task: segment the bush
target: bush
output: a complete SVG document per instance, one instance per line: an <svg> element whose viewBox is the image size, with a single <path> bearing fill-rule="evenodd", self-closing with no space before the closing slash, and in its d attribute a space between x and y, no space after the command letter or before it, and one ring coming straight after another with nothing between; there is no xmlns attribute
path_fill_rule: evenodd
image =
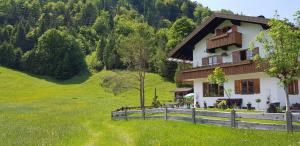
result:
<svg viewBox="0 0 300 146"><path fill-rule="evenodd" d="M50 29L43 34L38 40L38 44L36 48L28 52L23 56L22 60L24 69L30 72L42 75L47 75L52 76L58 79L67 79L72 77L80 72L84 69L85 65L83 55L81 51L78 43L73 36L69 35L67 32L61 31L54 29Z"/></svg>
<svg viewBox="0 0 300 146"><path fill-rule="evenodd" d="M218 108L225 109L226 109L227 103L227 101L226 100L222 100L222 101L218 103Z"/></svg>
<svg viewBox="0 0 300 146"><path fill-rule="evenodd" d="M86 63L88 67L89 70L93 71L93 70L97 71L101 71L103 69L103 65L101 61L99 60L98 59L96 55L98 54L95 52L91 53L93 54L87 56L86 59Z"/></svg>
<svg viewBox="0 0 300 146"><path fill-rule="evenodd" d="M152 106L156 108L160 107L161 105L160 100L159 102L158 96L154 96L152 103Z"/></svg>

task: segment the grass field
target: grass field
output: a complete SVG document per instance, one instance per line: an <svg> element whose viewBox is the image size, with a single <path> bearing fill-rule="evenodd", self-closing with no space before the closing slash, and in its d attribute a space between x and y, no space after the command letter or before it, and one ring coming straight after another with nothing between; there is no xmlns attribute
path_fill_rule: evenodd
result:
<svg viewBox="0 0 300 146"><path fill-rule="evenodd" d="M268 145L293 146L300 145L300 133L289 134L282 132L233 129L222 127L181 122L158 120L147 120L111 121L111 111L121 106L138 105L138 93L134 90L123 93L121 95L115 96L101 88L99 85L100 77L112 73L109 71L101 72L96 74L88 75L83 75L64 82L60 82L46 77L33 76L1 67L0 68L0 146L23 145L35 146L62 145L84 145L88 146L97 145L108 145L112 146L123 145L136 145L140 146L155 145L176 145L180 146L185 145L247 145ZM169 91L176 86L171 83L163 81L158 75L152 74L147 74L146 85L146 97L148 106L151 102L154 88L157 88L159 99L164 100L170 99L172 95Z"/></svg>

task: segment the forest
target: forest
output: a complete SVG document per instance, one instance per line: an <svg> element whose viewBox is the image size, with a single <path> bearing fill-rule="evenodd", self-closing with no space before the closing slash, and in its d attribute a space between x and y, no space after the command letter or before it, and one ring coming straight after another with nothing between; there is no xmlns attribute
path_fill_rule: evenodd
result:
<svg viewBox="0 0 300 146"><path fill-rule="evenodd" d="M57 79L68 79L82 72L95 72L103 69L114 70L128 69L130 67L121 60L122 54L128 46L124 47L122 42L126 41L130 41L132 34L138 34L140 41L135 43L145 43L149 50L149 59L147 65L147 71L159 74L169 81L173 81L175 73L180 67L175 63L167 60L169 51L175 46L197 26L213 13L213 11L199 3L188 0L2 0L0 3L0 65L38 75L45 75L53 77ZM220 10L225 13L233 13L229 10Z"/></svg>

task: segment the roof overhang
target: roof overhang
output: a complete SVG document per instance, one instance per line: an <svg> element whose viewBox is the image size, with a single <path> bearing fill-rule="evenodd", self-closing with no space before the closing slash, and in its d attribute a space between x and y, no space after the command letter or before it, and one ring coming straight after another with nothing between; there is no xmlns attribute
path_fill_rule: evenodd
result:
<svg viewBox="0 0 300 146"><path fill-rule="evenodd" d="M169 57L178 59L183 60L192 61L193 59L193 50L196 43L197 43L206 36L211 33L214 33L215 28L219 26L221 24L226 20L230 20L233 24L238 25L242 22L246 22L250 23L259 24L265 29L269 28L268 27L268 21L270 20L263 17L261 17L245 16L233 14L215 13L200 25L191 33L179 44L169 53Z"/></svg>

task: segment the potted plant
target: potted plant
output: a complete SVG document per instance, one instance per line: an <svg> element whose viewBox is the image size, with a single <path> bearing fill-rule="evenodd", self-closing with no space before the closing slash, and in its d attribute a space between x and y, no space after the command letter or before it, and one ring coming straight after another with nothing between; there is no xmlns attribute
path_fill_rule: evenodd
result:
<svg viewBox="0 0 300 146"><path fill-rule="evenodd" d="M257 108L259 108L259 104L261 101L262 100L258 98L257 100L256 98Z"/></svg>
<svg viewBox="0 0 300 146"><path fill-rule="evenodd" d="M247 105L247 109L250 110L251 110L252 105L251 102L248 102Z"/></svg>
<svg viewBox="0 0 300 146"><path fill-rule="evenodd" d="M222 101L218 103L218 108L225 109L226 109L227 105L227 101L226 100L222 100Z"/></svg>

